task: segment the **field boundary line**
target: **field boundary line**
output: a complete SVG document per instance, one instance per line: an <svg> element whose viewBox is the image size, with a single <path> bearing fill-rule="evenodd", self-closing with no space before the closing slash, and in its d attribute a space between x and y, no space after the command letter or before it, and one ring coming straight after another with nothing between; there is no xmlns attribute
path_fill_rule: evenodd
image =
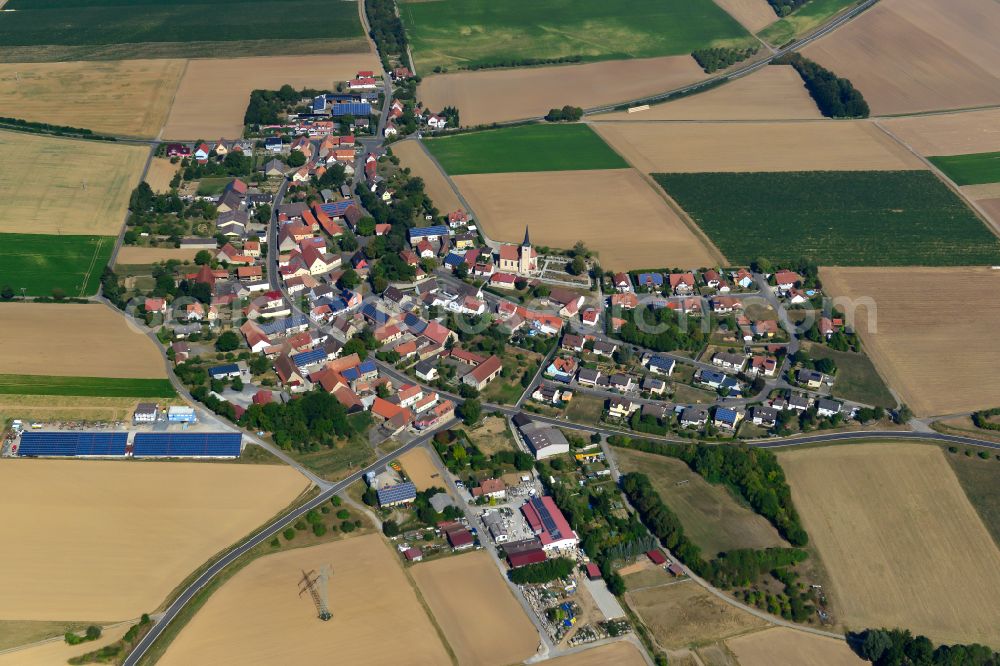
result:
<svg viewBox="0 0 1000 666"><path fill-rule="evenodd" d="M128 221L131 215L131 211L126 206L126 211L107 265L108 267L113 268L117 260L118 254L123 244L124 236L126 232ZM139 183L145 182L153 159L160 145L159 138L151 142L144 167L140 175ZM99 285L97 294L101 293L102 289ZM187 61L185 64L185 72L187 65ZM160 134L164 128L161 127Z"/></svg>
<svg viewBox="0 0 1000 666"><path fill-rule="evenodd" d="M79 297L85 297L86 287L90 279L91 274L95 266L99 254L103 246L105 236L99 236L88 268L83 277L84 278L77 295Z"/></svg>
<svg viewBox="0 0 1000 666"><path fill-rule="evenodd" d="M163 122L159 128L154 140L158 142L162 140L162 134L169 120L175 104L178 93L185 77L190 63L190 59L184 59L184 65L173 91L167 108L167 112L164 117ZM143 175L145 178L145 171Z"/></svg>
<svg viewBox="0 0 1000 666"><path fill-rule="evenodd" d="M956 183L949 178L946 174L929 160L918 152L908 143L880 123L877 118L870 122L892 140L912 154L919 160L940 180L974 211L987 228L996 236L1000 238L1000 222L994 222L977 201L967 196Z"/></svg>

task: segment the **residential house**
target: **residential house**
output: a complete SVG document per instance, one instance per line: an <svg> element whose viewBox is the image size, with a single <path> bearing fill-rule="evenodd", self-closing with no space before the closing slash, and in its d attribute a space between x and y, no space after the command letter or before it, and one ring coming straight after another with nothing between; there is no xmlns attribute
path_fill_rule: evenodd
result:
<svg viewBox="0 0 1000 666"><path fill-rule="evenodd" d="M843 406L840 402L831 399L823 398L817 399L817 415L821 417L831 417L840 413Z"/></svg>
<svg viewBox="0 0 1000 666"><path fill-rule="evenodd" d="M808 368L802 368L797 371L796 379L798 383L806 386L811 389L819 389L822 385L824 381L824 374Z"/></svg>
<svg viewBox="0 0 1000 666"><path fill-rule="evenodd" d="M596 369L584 368L580 368L577 375L577 383L586 386L596 386L601 377L600 371Z"/></svg>
<svg viewBox="0 0 1000 666"><path fill-rule="evenodd" d="M692 406L683 409L679 418L679 422L682 427L702 427L706 425L708 421L708 410L705 408Z"/></svg>
<svg viewBox="0 0 1000 666"><path fill-rule="evenodd" d="M577 359L570 357L566 358L562 357L556 357L545 370L545 374L565 383L570 383L577 372L578 364Z"/></svg>
<svg viewBox="0 0 1000 666"><path fill-rule="evenodd" d="M634 412L639 409L639 405L627 399L621 398L610 398L608 401L608 413L612 418L627 419Z"/></svg>
<svg viewBox="0 0 1000 666"><path fill-rule="evenodd" d="M633 291L629 275L623 272L614 274L613 281L615 290L620 293L625 293Z"/></svg>
<svg viewBox="0 0 1000 666"><path fill-rule="evenodd" d="M674 359L660 356L654 356L649 357L647 365L651 373L662 374L667 376L671 376L676 366L676 362Z"/></svg>
<svg viewBox="0 0 1000 666"><path fill-rule="evenodd" d="M753 424L767 428L774 427L777 421L778 410L768 406L754 406L749 411L749 418Z"/></svg>
<svg viewBox="0 0 1000 666"><path fill-rule="evenodd" d="M463 376L462 380L464 384L471 386L481 391L485 386L499 375L502 370L502 362L496 355L491 356L467 374Z"/></svg>
<svg viewBox="0 0 1000 666"><path fill-rule="evenodd" d="M671 292L676 295L689 295L693 293L696 285L694 273L673 273L669 275L669 281Z"/></svg>
<svg viewBox="0 0 1000 666"><path fill-rule="evenodd" d="M722 352L713 355L712 361L713 365L719 366L726 370L737 372L742 371L746 363L746 357L738 354Z"/></svg>
<svg viewBox="0 0 1000 666"><path fill-rule="evenodd" d="M657 395L662 395L666 389L666 384L663 380L650 376L646 376L643 380L641 386L641 390Z"/></svg>
<svg viewBox="0 0 1000 666"><path fill-rule="evenodd" d="M743 412L740 410L722 407L716 407L713 422L716 427L727 430L735 430L744 416Z"/></svg>

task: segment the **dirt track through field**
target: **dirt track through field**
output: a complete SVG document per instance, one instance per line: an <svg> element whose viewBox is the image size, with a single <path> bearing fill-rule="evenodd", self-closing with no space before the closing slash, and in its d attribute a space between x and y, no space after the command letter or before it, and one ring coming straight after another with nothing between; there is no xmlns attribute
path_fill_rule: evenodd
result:
<svg viewBox="0 0 1000 666"><path fill-rule="evenodd" d="M216 592L174 641L158 664L165 666L211 663L216 666L244 666L248 664L311 664L324 663L435 666L451 661L401 568L397 556L379 535L367 535L307 548L294 549L255 560ZM334 570L327 589L333 618L327 622L318 621L310 596L298 594L303 571L318 571L329 563Z"/></svg>
<svg viewBox="0 0 1000 666"><path fill-rule="evenodd" d="M533 625L516 601L487 553L479 551L418 564L411 569L412 576L453 649L460 666L501 666L522 661L535 654L540 639Z"/></svg>
<svg viewBox="0 0 1000 666"><path fill-rule="evenodd" d="M661 120L764 120L787 119L818 119L822 118L816 105L806 90L801 78L791 66L769 66L714 89L666 103L654 105L646 110L633 112L623 111L594 116L595 121L616 120L642 121Z"/></svg>
<svg viewBox="0 0 1000 666"><path fill-rule="evenodd" d="M922 155L927 156L953 155L996 151L1000 151L1000 109L983 110L898 118L879 119L880 123Z"/></svg>
<svg viewBox="0 0 1000 666"><path fill-rule="evenodd" d="M755 33L779 19L766 0L715 0L715 2L740 23L751 33Z"/></svg>
<svg viewBox="0 0 1000 666"><path fill-rule="evenodd" d="M788 477L794 502L830 576L834 609L846 627L903 627L939 643L985 643L995 648L1000 646L1000 606L996 604L995 591L1000 588L1000 553L937 445L881 443L864 445L842 445L779 453L779 460Z"/></svg>
<svg viewBox="0 0 1000 666"><path fill-rule="evenodd" d="M846 642L783 627L776 627L725 641L726 645L736 656L741 666L862 666L868 663L855 655Z"/></svg>
<svg viewBox="0 0 1000 666"><path fill-rule="evenodd" d="M4 487L6 511L0 526L0 540L4 545L4 566L0 568L0 619L109 621L133 618L155 609L183 579L212 555L250 532L290 503L307 486L304 478L289 467L280 466L195 463L62 460L0 460L0 487Z"/></svg>
<svg viewBox="0 0 1000 666"><path fill-rule="evenodd" d="M525 225L529 226L532 241L537 245L569 249L580 239L592 250L598 251L604 270L620 270L668 266L692 268L716 264L714 255L640 175L632 169L588 171L492 174L461 176L454 179L475 213L484 231L491 239L517 243L523 238Z"/></svg>
<svg viewBox="0 0 1000 666"><path fill-rule="evenodd" d="M3 102L0 116L15 117L32 121L86 128L98 133L144 137L155 137L166 120L172 97L180 81L185 61L168 59L148 60L87 61L38 63L0 63L0 98Z"/></svg>
<svg viewBox="0 0 1000 666"><path fill-rule="evenodd" d="M894 114L1000 104L1000 40L995 39L1000 27L1000 4L992 0L883 0L862 15L804 49L803 54L851 81L864 95L875 115Z"/></svg>
<svg viewBox="0 0 1000 666"><path fill-rule="evenodd" d="M95 304L81 305L21 303L0 303L0 327L3 331L4 344L0 348L0 374L17 374L92 377L159 378L166 377L164 362L153 342L144 334L134 330L128 325L123 315L103 305Z"/></svg>
<svg viewBox="0 0 1000 666"><path fill-rule="evenodd" d="M59 138L15 132L0 131L0 186L0 233L79 235L117 235L123 224L129 196L138 182L149 151L148 147Z"/></svg>
<svg viewBox="0 0 1000 666"><path fill-rule="evenodd" d="M593 122L592 127L634 166L644 172L728 172L838 170L900 170L925 168L923 163L867 121L803 121L794 123L749 122L745 123Z"/></svg>
<svg viewBox="0 0 1000 666"><path fill-rule="evenodd" d="M856 313L855 328L861 336L869 355L886 381L917 414L922 416L948 414L994 407L1000 392L1000 376L993 370L1000 366L1000 349L995 332L1000 324L1000 308L995 297L1000 285L1000 272L984 268L961 268L823 268L820 273L826 293L837 299L843 297L846 311ZM877 313L870 327L865 304L870 297L875 303Z"/></svg>
<svg viewBox="0 0 1000 666"><path fill-rule="evenodd" d="M304 87L333 90L337 82L353 78L358 70L376 70L380 68L377 57L370 53L357 54L282 56L250 58L191 60L181 81L162 135L164 139L213 140L220 138L236 139L243 135L243 120L252 90L257 89L275 90L288 83L297 89Z"/></svg>
<svg viewBox="0 0 1000 666"><path fill-rule="evenodd" d="M707 76L691 56L670 56L658 58L601 62L575 65L463 72L427 76L419 87L419 99L435 112L451 104L459 109L462 124L468 126L544 115L552 108L570 105L586 108L631 100L673 89L699 80Z"/></svg>
<svg viewBox="0 0 1000 666"><path fill-rule="evenodd" d="M425 185L425 191L442 215L464 208L444 175L437 167L421 145L413 140L407 140L391 145L392 153L399 158L402 166L411 169L412 175L422 178Z"/></svg>

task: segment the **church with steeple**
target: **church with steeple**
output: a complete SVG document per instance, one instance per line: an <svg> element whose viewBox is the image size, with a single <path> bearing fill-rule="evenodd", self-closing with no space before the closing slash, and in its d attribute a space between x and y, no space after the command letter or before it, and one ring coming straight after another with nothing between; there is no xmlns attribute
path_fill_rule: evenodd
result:
<svg viewBox="0 0 1000 666"><path fill-rule="evenodd" d="M531 245L528 228L526 227L523 243L519 246L511 244L500 245L498 267L499 272L511 273L526 276L532 275L538 272L538 254Z"/></svg>

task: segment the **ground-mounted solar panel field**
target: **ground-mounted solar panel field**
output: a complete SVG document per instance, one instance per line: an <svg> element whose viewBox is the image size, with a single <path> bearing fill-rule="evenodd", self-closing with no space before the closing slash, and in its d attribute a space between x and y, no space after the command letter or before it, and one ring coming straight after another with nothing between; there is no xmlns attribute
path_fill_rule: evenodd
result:
<svg viewBox="0 0 1000 666"><path fill-rule="evenodd" d="M175 57L229 57L233 56L308 53L327 53L367 50L356 3L319 0L221 0L210 2L198 0L9 0L0 14L0 59L8 62ZM289 20L294 17L308 17L308 20Z"/></svg>
<svg viewBox="0 0 1000 666"><path fill-rule="evenodd" d="M483 0L439 0L434 2L407 1L399 4L400 14L412 43L418 71L431 71L434 67L517 66L533 59L557 59L577 56L584 61L609 60L686 54L697 48L728 44L748 44L753 40L743 27L711 0L639 0L627 3L620 0L514 0L500 3Z"/></svg>
<svg viewBox="0 0 1000 666"><path fill-rule="evenodd" d="M242 446L242 437L240 433L136 433L133 443L133 456L138 458L147 457L239 457Z"/></svg>
<svg viewBox="0 0 1000 666"><path fill-rule="evenodd" d="M655 179L692 218L731 261L743 265L761 257L787 262L806 257L828 266L945 266L990 265L1000 263L1000 242L968 206L929 171L812 171L808 172L706 173L653 174Z"/></svg>

